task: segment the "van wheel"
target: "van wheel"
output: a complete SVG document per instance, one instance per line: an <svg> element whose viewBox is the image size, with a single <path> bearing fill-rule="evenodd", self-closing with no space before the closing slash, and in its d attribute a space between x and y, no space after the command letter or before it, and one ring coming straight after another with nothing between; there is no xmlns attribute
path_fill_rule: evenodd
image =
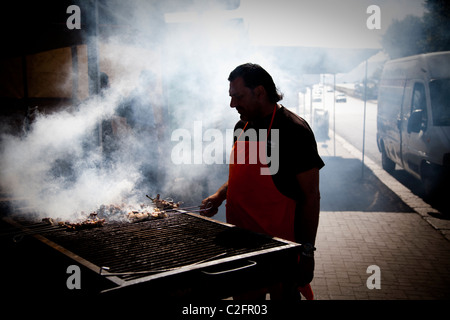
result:
<svg viewBox="0 0 450 320"><path fill-rule="evenodd" d="M423 188L424 188L425 196L428 200L432 201L435 196L437 191L439 190L440 182L438 171L432 166L428 165L423 165L422 168L421 173L421 177Z"/></svg>
<svg viewBox="0 0 450 320"><path fill-rule="evenodd" d="M435 188L435 184L431 177L427 176L426 177L422 177L422 183L424 190L425 194L424 195L426 200L431 201L433 200L433 198Z"/></svg>
<svg viewBox="0 0 450 320"><path fill-rule="evenodd" d="M390 159L388 157L384 148L383 146L382 153L382 168L386 171L391 174L395 171L395 162L394 162Z"/></svg>

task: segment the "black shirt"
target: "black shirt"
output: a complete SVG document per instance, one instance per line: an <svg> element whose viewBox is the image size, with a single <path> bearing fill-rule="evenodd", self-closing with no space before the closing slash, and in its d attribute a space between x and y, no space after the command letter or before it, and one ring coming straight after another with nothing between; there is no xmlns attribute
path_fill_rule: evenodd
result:
<svg viewBox="0 0 450 320"><path fill-rule="evenodd" d="M320 169L325 165L318 153L316 141L313 133L307 122L296 114L282 106L276 112L271 130L277 129L279 133L279 166L278 170L272 177L276 188L284 195L298 201L302 201L302 194L296 179L296 175L314 168ZM260 129L268 129L272 117L272 113L264 118L249 122L245 130L254 129L258 134ZM267 142L268 157L270 154L272 142L272 134L268 135ZM235 130L244 128L246 122L241 120L235 126ZM258 137L259 140L264 140L266 137Z"/></svg>

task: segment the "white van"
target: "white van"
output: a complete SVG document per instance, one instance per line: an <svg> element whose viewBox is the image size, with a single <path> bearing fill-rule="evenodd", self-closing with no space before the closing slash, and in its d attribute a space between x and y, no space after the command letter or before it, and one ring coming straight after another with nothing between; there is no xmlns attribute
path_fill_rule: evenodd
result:
<svg viewBox="0 0 450 320"><path fill-rule="evenodd" d="M389 172L394 171L396 164L422 181L427 195L432 195L436 186L449 186L450 150L450 51L417 55L386 62L383 71L379 87L377 126L377 144L382 156L382 167Z"/></svg>

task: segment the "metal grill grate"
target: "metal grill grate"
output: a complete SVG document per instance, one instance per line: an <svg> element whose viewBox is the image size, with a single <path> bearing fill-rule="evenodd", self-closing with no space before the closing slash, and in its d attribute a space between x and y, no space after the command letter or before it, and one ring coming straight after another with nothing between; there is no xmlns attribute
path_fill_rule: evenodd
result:
<svg viewBox="0 0 450 320"><path fill-rule="evenodd" d="M109 223L100 228L70 232L51 233L46 235L48 239L81 257L100 267L107 267L109 272L126 281L184 266L242 254L284 245L285 244L276 240L240 229L217 223L187 213L171 213L167 218L137 223Z"/></svg>

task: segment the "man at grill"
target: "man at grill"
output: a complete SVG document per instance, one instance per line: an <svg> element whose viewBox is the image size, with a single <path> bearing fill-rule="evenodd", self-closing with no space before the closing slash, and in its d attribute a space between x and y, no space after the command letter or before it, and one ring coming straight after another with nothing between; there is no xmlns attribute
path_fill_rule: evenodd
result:
<svg viewBox="0 0 450 320"><path fill-rule="evenodd" d="M203 200L202 205L209 208L203 214L210 217L217 213L219 207L226 199L226 212L227 222L252 231L286 239L302 244L295 279L270 290L271 299L300 299L298 288L304 288L312 281L314 268L314 245L318 226L320 206L319 170L325 165L318 154L314 135L307 122L278 103L283 97L278 91L270 74L259 65L248 63L236 67L229 75L229 94L231 98L230 107L236 109L241 119L235 126L235 142L231 153L228 180L216 193ZM242 296L241 298L265 298L265 292L259 291ZM262 147L266 152L259 152Z"/></svg>

